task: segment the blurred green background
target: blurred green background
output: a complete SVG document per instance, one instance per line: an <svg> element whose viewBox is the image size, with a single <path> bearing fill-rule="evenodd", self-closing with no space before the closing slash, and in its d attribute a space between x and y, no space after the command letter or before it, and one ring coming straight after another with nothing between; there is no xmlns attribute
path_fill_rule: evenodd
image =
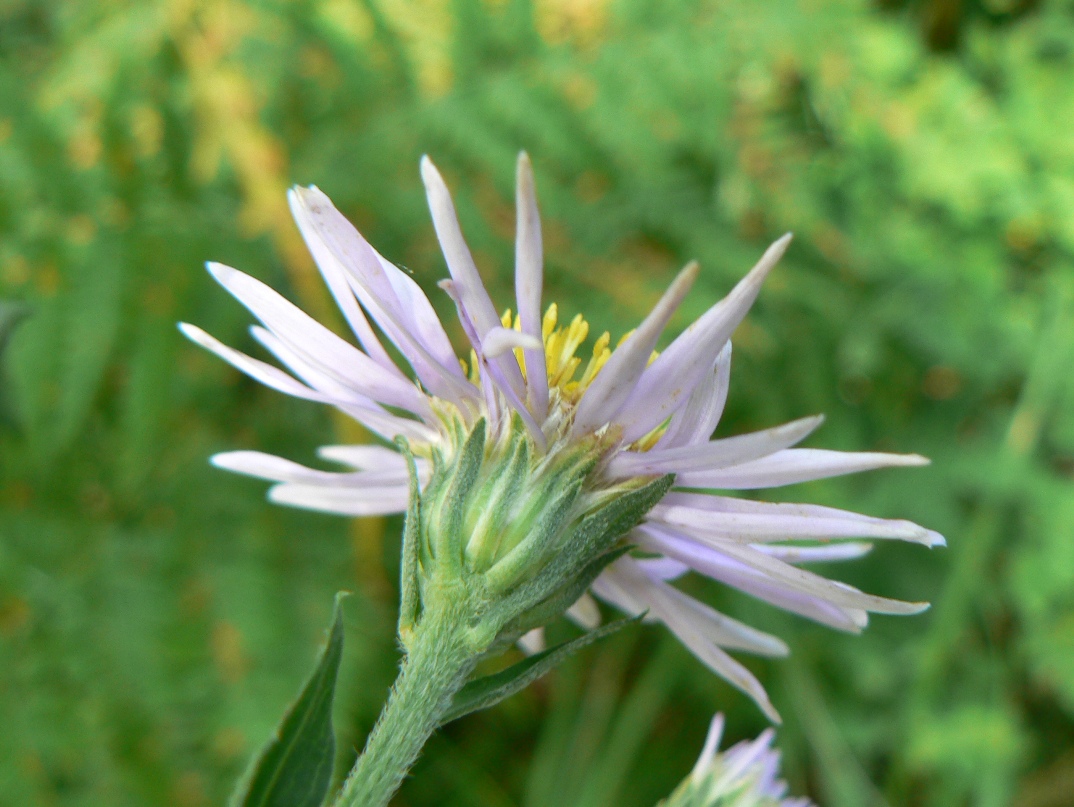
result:
<svg viewBox="0 0 1074 807"><path fill-rule="evenodd" d="M705 2L626 0L0 0L0 429L0 805L221 805L249 755L264 740L311 664L338 589L349 589L347 646L338 710L343 766L362 742L393 679L398 519L354 521L269 506L263 484L210 469L210 453L247 446L310 462L316 445L365 438L327 410L265 390L181 339L174 322L188 320L248 350L247 313L209 280L201 262L219 259L264 279L329 323L340 323L288 217L283 190L292 182L319 184L387 256L411 269L445 312L435 281L444 274L417 175L418 155L429 151L454 187L465 228L496 300L511 299L514 154L523 147L534 157L547 237L547 298L617 334L631 328L686 259L699 258L704 276L675 323L677 329L727 291L773 237L792 229L798 237L738 335L725 435L823 411L829 419L812 446L925 452L935 464L791 488L774 495L915 519L947 534L949 550L883 545L867 560L823 571L880 594L935 602L924 617L877 618L863 637L840 636L696 579L685 585L712 603L789 639L791 659L752 664L786 718L779 740L793 789L827 806L1056 807L1074 804L1074 116L1074 4L1068 0L725 0ZM711 712L728 712L730 741L761 730L763 716L657 628L641 627L590 649L518 697L452 725L434 740L398 798L399 805L642 807L665 795L694 762Z"/></svg>

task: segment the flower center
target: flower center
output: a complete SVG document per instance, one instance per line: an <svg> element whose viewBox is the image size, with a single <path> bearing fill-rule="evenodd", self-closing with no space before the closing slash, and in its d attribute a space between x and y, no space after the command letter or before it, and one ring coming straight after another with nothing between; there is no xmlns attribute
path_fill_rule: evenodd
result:
<svg viewBox="0 0 1074 807"><path fill-rule="evenodd" d="M610 333L606 331L597 338L588 359L579 354L590 333L590 325L580 313L565 325L559 323L558 304L552 303L546 311L542 320L542 333L549 390L562 413L566 414L576 406L588 388L611 357L612 353L630 337L634 330L624 333L612 348ZM667 429L667 422L659 425L651 432L633 443L630 448L643 451L650 449ZM460 360L464 370L472 383L480 387L482 383L476 354L472 349L469 361ZM501 317L502 326L521 332L521 324L519 316L507 308ZM523 376L527 376L526 357L523 349L515 348L514 352ZM653 350L649 364L660 354Z"/></svg>

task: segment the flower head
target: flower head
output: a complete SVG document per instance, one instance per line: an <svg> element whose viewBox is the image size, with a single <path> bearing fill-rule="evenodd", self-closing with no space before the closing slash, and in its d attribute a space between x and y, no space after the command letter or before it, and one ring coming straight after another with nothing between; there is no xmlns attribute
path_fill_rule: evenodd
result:
<svg viewBox="0 0 1074 807"><path fill-rule="evenodd" d="M804 798L789 798L785 796L787 789L786 783L777 779L780 755L771 745L775 733L769 728L755 740L741 742L726 751L719 752L718 747L723 729L723 716L718 714L713 719L701 754L691 773L674 792L658 807L813 807L812 802Z"/></svg>
<svg viewBox="0 0 1074 807"><path fill-rule="evenodd" d="M675 488L641 516L621 521L636 554L617 554L591 584L593 594L623 610L664 623L708 666L754 698L773 720L779 719L758 681L728 650L783 656L785 643L716 611L673 587L672 580L692 570L788 610L844 631L859 632L872 612L910 615L928 606L876 597L804 570L802 563L859 557L872 546L849 538L900 539L935 547L943 537L907 521L879 519L827 507L749 501L710 492L773 487L876 468L925 464L921 456L793 448L822 422L819 415L758 432L712 440L727 396L731 354L730 338L790 241L789 234L777 240L734 288L657 355L657 341L698 274L697 264L687 265L639 326L613 346L608 333L597 338L588 358L581 353L589 328L580 315L564 325L554 304L542 312L543 254L532 171L525 153L517 161L516 309L501 314L490 299L463 238L446 184L427 157L421 167L434 224L451 276L439 284L455 303L470 352L460 360L426 296L409 275L380 255L316 187L292 189L290 205L303 237L359 345L339 337L254 278L219 264L208 265L213 276L260 320L252 335L291 372L237 352L192 325L182 324L183 333L256 379L281 392L334 406L388 441L405 440L422 494L450 490L449 478L467 450L482 454L485 484L477 487L447 539L442 520L425 518L423 550L428 561L440 540L455 540L463 564L506 590L573 547L573 529L616 499L673 478ZM217 466L276 482L269 495L275 502L353 516L404 512L408 501L408 459L383 444L322 447L321 457L351 468L343 472L320 471L251 450L215 455ZM587 626L600 618L594 602L584 593L567 613ZM533 521L555 516L558 531L537 548ZM396 364L381 339L387 339L410 366L406 371ZM560 513L550 502L573 491ZM548 497L532 493L547 483Z"/></svg>

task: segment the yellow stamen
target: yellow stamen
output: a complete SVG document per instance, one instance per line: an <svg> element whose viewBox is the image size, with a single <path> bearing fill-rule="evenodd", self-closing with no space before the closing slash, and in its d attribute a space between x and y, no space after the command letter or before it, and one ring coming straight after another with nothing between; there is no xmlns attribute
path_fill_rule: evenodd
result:
<svg viewBox="0 0 1074 807"><path fill-rule="evenodd" d="M586 340L591 329L588 323L579 313L564 327L558 326L558 306L553 302L547 309L542 320L542 335L545 347L547 377L550 389L558 389L561 399L570 404L576 403L609 360L614 350L623 344L634 331L623 334L612 349L610 333L604 332L594 343L592 353L579 380L574 378L584 360L575 354ZM634 443L635 450L649 450L666 430L666 422ZM470 362L461 361L462 367L473 383L480 385L480 374L476 355L472 350ZM500 317L503 327L521 331L520 317L507 308ZM514 354L525 378L527 372L524 351L515 347ZM655 350L649 358L650 364L659 354Z"/></svg>

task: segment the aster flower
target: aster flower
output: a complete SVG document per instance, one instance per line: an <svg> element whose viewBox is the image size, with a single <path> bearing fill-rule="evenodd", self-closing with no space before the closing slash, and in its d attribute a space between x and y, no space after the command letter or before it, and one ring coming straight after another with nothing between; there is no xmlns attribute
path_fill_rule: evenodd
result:
<svg viewBox="0 0 1074 807"><path fill-rule="evenodd" d="M790 241L789 233L773 243L738 285L657 354L658 339L699 273L696 263L684 268L645 319L613 348L609 334L600 335L587 358L581 352L590 328L581 315L563 324L555 303L542 312L543 259L540 226L530 162L524 153L517 163L516 311L499 314L482 282L463 237L447 187L431 160L423 157L421 169L435 228L451 276L439 284L456 306L470 354L459 358L426 295L409 275L378 253L316 187L296 188L288 196L296 222L358 345L333 333L256 279L226 266L208 264L213 277L261 321L252 334L289 372L229 348L192 324L180 326L187 336L262 383L286 394L336 407L388 442L401 440L407 455L383 445L327 446L319 454L349 470L323 471L254 451L227 452L212 458L218 467L276 482L268 497L278 503L352 516L406 512L413 480L424 498L451 486L449 468L481 432L475 451L489 459L482 493L454 526L463 535L462 562L501 592L521 584L534 539L528 537L541 506L526 492L554 479L571 479L561 505L575 524L607 501L662 477L674 486L622 540L637 549L602 566L590 591L621 610L667 625L700 660L753 698L773 721L779 718L759 682L729 651L775 656L788 653L784 642L733 619L676 589L672 581L692 570L787 610L849 633L863 629L869 612L913 615L928 606L873 596L805 570L802 564L859 557L872 545L847 538L898 539L936 547L943 537L908 521L880 519L827 507L752 501L711 492L769 488L877 468L926 464L921 456L794 448L822 422L818 415L750 434L711 440L728 392L732 335ZM436 505L422 504L427 526L419 566L440 552ZM569 614L583 625L597 624L600 613L589 595L577 591ZM570 530L561 529L562 537L542 543L542 564L570 547ZM410 368L399 367L382 339L394 346Z"/></svg>
<svg viewBox="0 0 1074 807"><path fill-rule="evenodd" d="M815 807L807 798L786 798L787 784L777 779L780 755L771 745L774 738L772 729L765 730L756 740L741 742L723 752L717 751L724 727L723 715L717 714L712 721L702 752L691 773L668 799L664 800L658 807Z"/></svg>

